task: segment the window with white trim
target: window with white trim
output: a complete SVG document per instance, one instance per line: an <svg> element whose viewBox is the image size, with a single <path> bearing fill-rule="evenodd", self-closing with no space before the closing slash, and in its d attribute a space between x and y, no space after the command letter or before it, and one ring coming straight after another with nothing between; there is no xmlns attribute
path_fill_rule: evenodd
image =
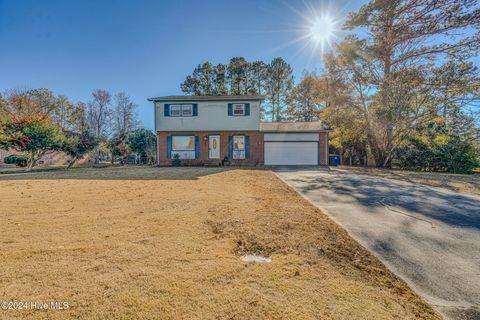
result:
<svg viewBox="0 0 480 320"><path fill-rule="evenodd" d="M186 117L190 117L193 116L193 105L182 105L182 116Z"/></svg>
<svg viewBox="0 0 480 320"><path fill-rule="evenodd" d="M193 115L193 105L189 104L182 105L178 104L174 104L170 105L170 116L173 117L192 117Z"/></svg>
<svg viewBox="0 0 480 320"><path fill-rule="evenodd" d="M193 136L172 136L172 143L171 158L173 159L175 154L179 155L180 159L195 159L195 137Z"/></svg>
<svg viewBox="0 0 480 320"><path fill-rule="evenodd" d="M180 105L170 105L170 116L174 117L178 117L181 116L181 112L182 106Z"/></svg>
<svg viewBox="0 0 480 320"><path fill-rule="evenodd" d="M233 136L233 153L232 155L233 159L244 159L246 158L245 147L245 136L241 135L243 136Z"/></svg>
<svg viewBox="0 0 480 320"><path fill-rule="evenodd" d="M233 109L233 115L236 116L244 116L245 114L245 104L234 104L232 105Z"/></svg>

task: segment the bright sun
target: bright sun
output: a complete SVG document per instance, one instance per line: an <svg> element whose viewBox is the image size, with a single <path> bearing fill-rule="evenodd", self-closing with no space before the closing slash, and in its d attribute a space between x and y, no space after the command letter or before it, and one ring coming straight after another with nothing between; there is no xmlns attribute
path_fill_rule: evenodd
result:
<svg viewBox="0 0 480 320"><path fill-rule="evenodd" d="M327 52L331 50L335 50L336 44L340 42L344 34L342 30L342 26L344 22L344 11L346 7L338 7L330 0L316 0L317 4L313 4L308 1L312 0L303 0L305 8L302 10L296 7L292 6L286 1L284 3L291 11L299 16L302 20L300 24L289 24L286 29L271 32L293 32L297 35L289 41L271 49L273 51L300 44L296 50L295 55L300 54L306 51L310 51L307 63L308 65L312 59L317 59L319 55L322 56Z"/></svg>
<svg viewBox="0 0 480 320"><path fill-rule="evenodd" d="M335 35L336 27L336 22L328 15L323 15L316 18L311 22L309 29L309 36L312 41L316 47L320 46L322 52L326 46L331 46L332 39Z"/></svg>

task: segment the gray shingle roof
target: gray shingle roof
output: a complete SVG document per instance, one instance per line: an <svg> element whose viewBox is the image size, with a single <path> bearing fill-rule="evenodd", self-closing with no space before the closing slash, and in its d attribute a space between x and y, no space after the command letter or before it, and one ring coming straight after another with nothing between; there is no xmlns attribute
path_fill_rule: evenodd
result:
<svg viewBox="0 0 480 320"><path fill-rule="evenodd" d="M205 96L179 95L175 96L173 95L171 96L165 96L150 98L147 100L152 101L209 101L257 101L264 100L264 96L258 95L232 95L210 96Z"/></svg>
<svg viewBox="0 0 480 320"><path fill-rule="evenodd" d="M327 131L330 129L320 121L315 121L313 122L264 122L260 123L260 131L265 132L312 132Z"/></svg>

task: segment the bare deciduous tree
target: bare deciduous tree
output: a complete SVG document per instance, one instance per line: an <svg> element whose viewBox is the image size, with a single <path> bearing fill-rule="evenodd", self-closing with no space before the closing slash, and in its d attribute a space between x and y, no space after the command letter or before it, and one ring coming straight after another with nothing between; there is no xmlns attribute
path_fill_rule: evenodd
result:
<svg viewBox="0 0 480 320"><path fill-rule="evenodd" d="M105 90L97 89L92 93L93 99L87 106L87 122L92 136L99 142L104 141L107 139L109 131L109 126L112 113L111 110L111 94ZM98 163L99 148L98 145L95 149L95 163Z"/></svg>
<svg viewBox="0 0 480 320"><path fill-rule="evenodd" d="M136 110L138 106L132 102L130 97L123 92L115 94L114 100L113 121L113 125L114 135L118 138L123 140L130 134L138 127L138 121L137 117Z"/></svg>

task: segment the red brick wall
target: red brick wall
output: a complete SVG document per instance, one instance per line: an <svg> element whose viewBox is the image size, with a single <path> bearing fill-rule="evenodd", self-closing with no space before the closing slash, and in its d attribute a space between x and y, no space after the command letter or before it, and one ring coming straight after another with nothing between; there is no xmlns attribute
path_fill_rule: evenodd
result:
<svg viewBox="0 0 480 320"><path fill-rule="evenodd" d="M217 165L226 155L228 158L228 136L237 134L242 135L248 135L250 140L250 158L241 160L229 159L233 165L256 165L264 163L264 156L263 133L256 131L205 131L183 132L179 132L157 132L158 142L158 165L165 166L171 165L171 159L167 159L166 155L167 145L167 136L177 134L190 134L199 136L200 147L199 150L199 159L186 159L182 160L182 165L200 165L204 164L211 165ZM208 159L208 134L220 134L220 159Z"/></svg>
<svg viewBox="0 0 480 320"><path fill-rule="evenodd" d="M319 135L319 164L322 165L328 165L328 133L326 132L320 132Z"/></svg>

